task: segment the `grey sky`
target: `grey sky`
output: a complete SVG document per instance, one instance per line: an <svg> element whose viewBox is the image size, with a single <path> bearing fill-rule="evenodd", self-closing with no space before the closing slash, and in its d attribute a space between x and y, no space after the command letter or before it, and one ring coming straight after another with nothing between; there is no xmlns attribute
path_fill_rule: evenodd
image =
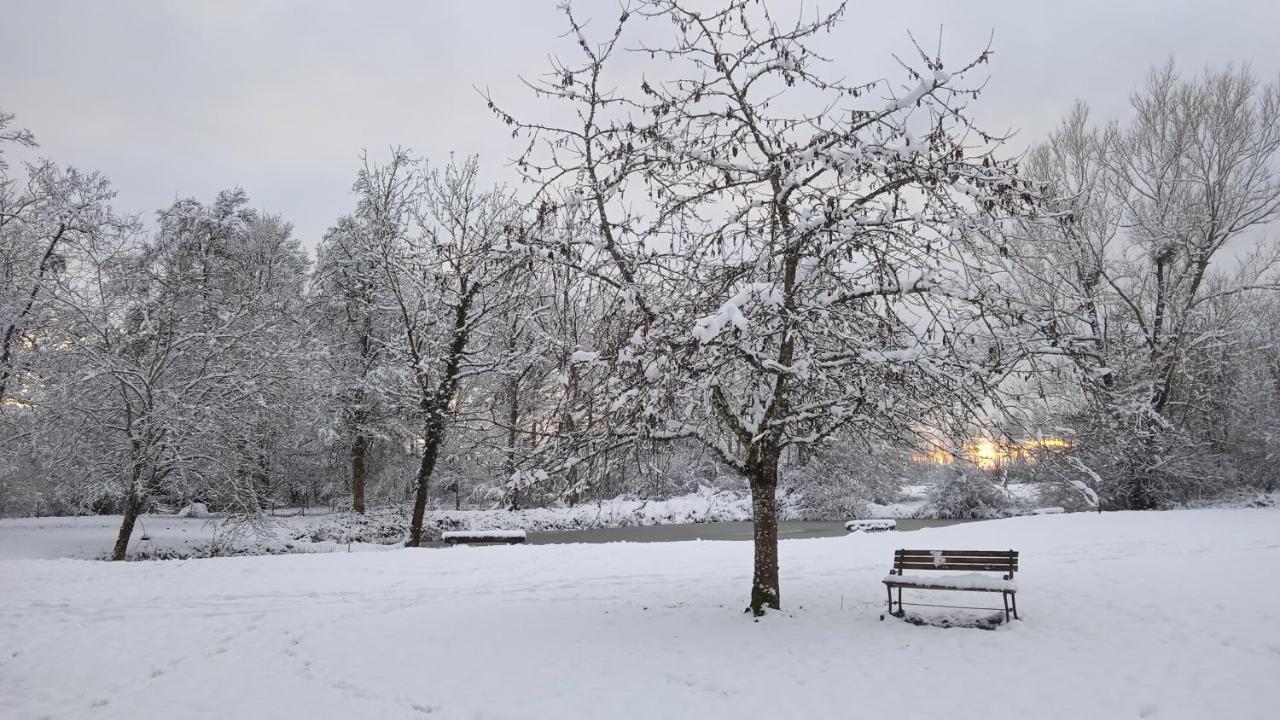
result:
<svg viewBox="0 0 1280 720"><path fill-rule="evenodd" d="M493 178L515 149L505 128L488 113L472 86L488 87L511 108L529 100L515 75L541 72L551 51L570 52L553 0L318 2L314 1L0 0L0 105L37 134L42 153L63 164L101 170L114 180L122 209L148 214L179 197L211 198L218 189L238 185L246 188L255 206L287 217L309 246L353 201L348 191L363 147L375 155L394 143L407 146L430 158L445 158L449 152L478 153ZM851 79L872 79L893 73L889 53L908 51L906 30L932 40L943 26L945 56L965 60L995 31L991 84L974 110L991 129L1019 128L1021 143L1043 137L1076 97L1089 101L1101 116L1123 112L1127 94L1151 65L1171 56L1191 72L1208 63L1249 62L1264 78L1280 75L1280 0L1221 2L1183 0L901 1L851 2L847 21L828 49ZM580 0L573 5L580 15L612 20L618 13L616 1Z"/></svg>

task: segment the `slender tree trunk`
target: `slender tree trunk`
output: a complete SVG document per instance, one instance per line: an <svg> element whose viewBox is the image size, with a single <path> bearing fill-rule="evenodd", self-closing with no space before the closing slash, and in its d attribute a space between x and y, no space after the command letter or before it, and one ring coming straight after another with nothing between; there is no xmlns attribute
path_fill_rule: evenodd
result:
<svg viewBox="0 0 1280 720"><path fill-rule="evenodd" d="M366 395L363 383L367 380L376 353L372 342L372 317L366 309L361 318L363 326L358 342L360 350L362 385L358 388L355 400L354 433L350 456L351 478L351 499L353 512L363 515L366 511L366 503L365 499L369 440L366 430L367 411L365 407Z"/></svg>
<svg viewBox="0 0 1280 720"><path fill-rule="evenodd" d="M445 439L446 429L446 418L456 390L462 361L469 335L467 321L467 316L476 288L467 289L464 281L462 300L455 309L454 325L448 358L435 392L427 395L425 380L421 375L417 378L420 391L424 393L422 403L425 418L424 449L414 488L414 503L408 547L420 547L427 497L428 486L434 470L439 450ZM421 364L415 361L415 366L420 373Z"/></svg>
<svg viewBox="0 0 1280 720"><path fill-rule="evenodd" d="M353 439L350 455L351 479L351 497L353 513L364 514L366 510L365 497L366 473L366 460L368 448L368 437L362 432L358 430Z"/></svg>
<svg viewBox="0 0 1280 720"><path fill-rule="evenodd" d="M780 609L780 592L778 558L778 523L776 498L779 454L776 449L770 448L761 453L761 458L748 468L752 496L754 561L750 610L756 617L765 614L767 608Z"/></svg>
<svg viewBox="0 0 1280 720"><path fill-rule="evenodd" d="M507 391L508 395L507 399L508 403L506 420L507 424L507 432L505 452L504 472L508 480L516 473L516 450L517 434L516 427L519 420L519 388L518 379L513 378L508 384ZM508 507L509 510L519 510L521 501L519 487L515 487L512 492Z"/></svg>
<svg viewBox="0 0 1280 720"><path fill-rule="evenodd" d="M420 547L422 539L423 527L429 484L444 436L443 423L433 413L429 418L424 436L425 442L419 469L415 478L414 501L408 547Z"/></svg>
<svg viewBox="0 0 1280 720"><path fill-rule="evenodd" d="M126 559L128 546L135 525L143 504L142 490L140 486L141 464L134 464L129 490L125 500L122 521L113 550L111 560L116 561L122 561Z"/></svg>
<svg viewBox="0 0 1280 720"><path fill-rule="evenodd" d="M1124 501L1127 509L1134 510L1152 510L1157 508L1158 504L1150 486L1151 480L1145 467L1139 467L1139 463L1146 464L1158 451L1152 438L1144 438L1140 441L1143 449L1136 463L1131 463L1128 474L1124 482Z"/></svg>

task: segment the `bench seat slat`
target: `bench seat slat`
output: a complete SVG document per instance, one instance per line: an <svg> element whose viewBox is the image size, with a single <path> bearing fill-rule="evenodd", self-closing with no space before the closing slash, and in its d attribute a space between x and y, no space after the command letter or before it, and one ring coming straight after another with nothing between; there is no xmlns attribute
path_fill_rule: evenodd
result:
<svg viewBox="0 0 1280 720"><path fill-rule="evenodd" d="M883 582L891 587L927 589L1002 592L1016 592L1017 586L1015 581L976 573L961 574L947 576L887 575Z"/></svg>

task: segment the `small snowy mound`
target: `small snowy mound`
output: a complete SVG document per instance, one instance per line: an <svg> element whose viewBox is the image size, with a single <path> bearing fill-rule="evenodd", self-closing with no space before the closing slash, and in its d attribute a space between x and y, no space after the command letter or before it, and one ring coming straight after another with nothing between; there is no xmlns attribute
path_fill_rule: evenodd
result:
<svg viewBox="0 0 1280 720"><path fill-rule="evenodd" d="M202 519L212 517L205 503L195 503L191 503L184 507L177 513L178 517Z"/></svg>
<svg viewBox="0 0 1280 720"><path fill-rule="evenodd" d="M874 532L896 530L896 520L892 519L855 519L845 523L846 530L850 532Z"/></svg>
<svg viewBox="0 0 1280 720"><path fill-rule="evenodd" d="M482 530L472 531L446 531L442 533L442 539L446 541L453 540L526 540L526 534L525 530Z"/></svg>

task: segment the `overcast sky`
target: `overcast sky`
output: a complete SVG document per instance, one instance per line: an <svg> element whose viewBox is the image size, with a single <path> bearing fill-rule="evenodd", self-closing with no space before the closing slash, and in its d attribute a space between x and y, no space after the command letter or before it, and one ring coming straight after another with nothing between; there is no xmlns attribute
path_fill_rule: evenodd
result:
<svg viewBox="0 0 1280 720"><path fill-rule="evenodd" d="M553 0L319 2L315 0L103 0L0 0L0 106L37 134L42 154L62 163L103 171L117 185L120 209L149 214L180 197L211 198L221 187L244 186L255 206L290 219L308 247L353 203L349 190L362 148L376 154L396 143L438 160L451 153L479 153L490 177L500 177L513 150L508 131L489 114L473 87L486 87L513 108L529 100L515 76L542 71L549 52L571 53ZM1123 113L1128 94L1150 66L1172 56L1187 70L1231 62L1248 62L1266 79L1280 76L1280 0L1205 1L1201 0L1018 0L1009 2L884 0L851 3L847 21L828 47L849 79L876 79L894 73L890 53L908 51L906 31L931 40L943 28L945 56L964 60L994 33L990 86L974 110L991 129L1019 128L1021 143L1034 142L1048 131L1075 98L1086 99L1101 116ZM578 15L611 20L619 13L616 0L574 2ZM773 1L779 12L798 3Z"/></svg>

